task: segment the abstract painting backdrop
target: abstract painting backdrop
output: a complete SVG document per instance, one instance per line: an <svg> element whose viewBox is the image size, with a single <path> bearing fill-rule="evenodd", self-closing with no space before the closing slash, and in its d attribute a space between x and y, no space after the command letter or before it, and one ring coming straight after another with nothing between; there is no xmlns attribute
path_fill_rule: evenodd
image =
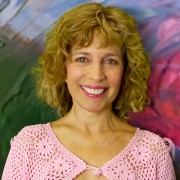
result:
<svg viewBox="0 0 180 180"><path fill-rule="evenodd" d="M34 83L33 77L30 69L37 63L38 56L43 52L44 44L43 46L44 35L53 23L67 10L79 4L93 1L83 0L77 0L69 1L63 0L59 1L53 0L0 0L0 135L1 139L0 144L0 174L2 172L9 148L10 139L23 127L30 124L41 123L52 121L57 118L56 113L51 109L36 99ZM175 164L178 178L180 171L180 93L180 4L180 0L151 0L147 1L141 0L137 1L133 0L100 0L96 2L101 2L105 4L115 5L124 9L135 17L138 23L138 29L143 38L143 42L151 60L152 74L149 83L148 93L152 100L150 106L147 107L144 112L136 114L130 113L131 119L129 123L142 128L150 130L162 136L169 137L174 143L176 147Z"/></svg>

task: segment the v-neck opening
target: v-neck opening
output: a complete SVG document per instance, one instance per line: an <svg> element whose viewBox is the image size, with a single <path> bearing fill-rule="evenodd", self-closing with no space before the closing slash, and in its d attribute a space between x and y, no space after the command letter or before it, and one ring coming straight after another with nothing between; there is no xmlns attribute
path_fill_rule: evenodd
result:
<svg viewBox="0 0 180 180"><path fill-rule="evenodd" d="M136 128L136 130L134 134L134 135L126 146L125 148L112 158L103 164L102 166L98 167L91 165L85 162L86 161L82 159L77 155L75 154L64 145L58 138L54 132L52 128L50 123L45 124L47 125L46 128L47 126L48 133L52 139L55 144L59 147L65 150L65 154L66 153L70 155L74 158L75 158L79 161L80 161L85 165L87 166L85 167L91 167L95 169L102 169L109 164L118 158L122 156L129 150L130 150L132 145L136 142L136 138L138 137L138 133L140 129L138 128Z"/></svg>

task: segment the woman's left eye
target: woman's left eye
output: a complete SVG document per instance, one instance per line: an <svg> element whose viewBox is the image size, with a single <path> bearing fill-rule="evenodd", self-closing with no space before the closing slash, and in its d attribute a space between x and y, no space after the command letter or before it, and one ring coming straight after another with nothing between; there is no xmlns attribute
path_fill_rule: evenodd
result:
<svg viewBox="0 0 180 180"><path fill-rule="evenodd" d="M106 61L105 59L105 64L108 64L117 65L118 63L116 60L112 59L107 59Z"/></svg>

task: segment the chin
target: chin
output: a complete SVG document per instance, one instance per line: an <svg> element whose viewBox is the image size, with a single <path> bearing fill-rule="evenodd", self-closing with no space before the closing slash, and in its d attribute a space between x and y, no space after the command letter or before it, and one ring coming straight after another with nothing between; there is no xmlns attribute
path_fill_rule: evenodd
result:
<svg viewBox="0 0 180 180"><path fill-rule="evenodd" d="M90 106L82 107L83 109L89 112L94 113L98 113L107 111L107 109L111 108L109 107L110 108L106 107L102 107L95 105Z"/></svg>

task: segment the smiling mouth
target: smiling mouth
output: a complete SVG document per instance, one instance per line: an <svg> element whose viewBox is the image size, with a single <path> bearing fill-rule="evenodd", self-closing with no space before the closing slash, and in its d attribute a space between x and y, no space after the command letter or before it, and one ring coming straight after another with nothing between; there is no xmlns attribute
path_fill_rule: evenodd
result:
<svg viewBox="0 0 180 180"><path fill-rule="evenodd" d="M84 91L90 94L95 95L102 94L104 92L106 92L104 91L108 88L90 88L85 86L81 86Z"/></svg>

